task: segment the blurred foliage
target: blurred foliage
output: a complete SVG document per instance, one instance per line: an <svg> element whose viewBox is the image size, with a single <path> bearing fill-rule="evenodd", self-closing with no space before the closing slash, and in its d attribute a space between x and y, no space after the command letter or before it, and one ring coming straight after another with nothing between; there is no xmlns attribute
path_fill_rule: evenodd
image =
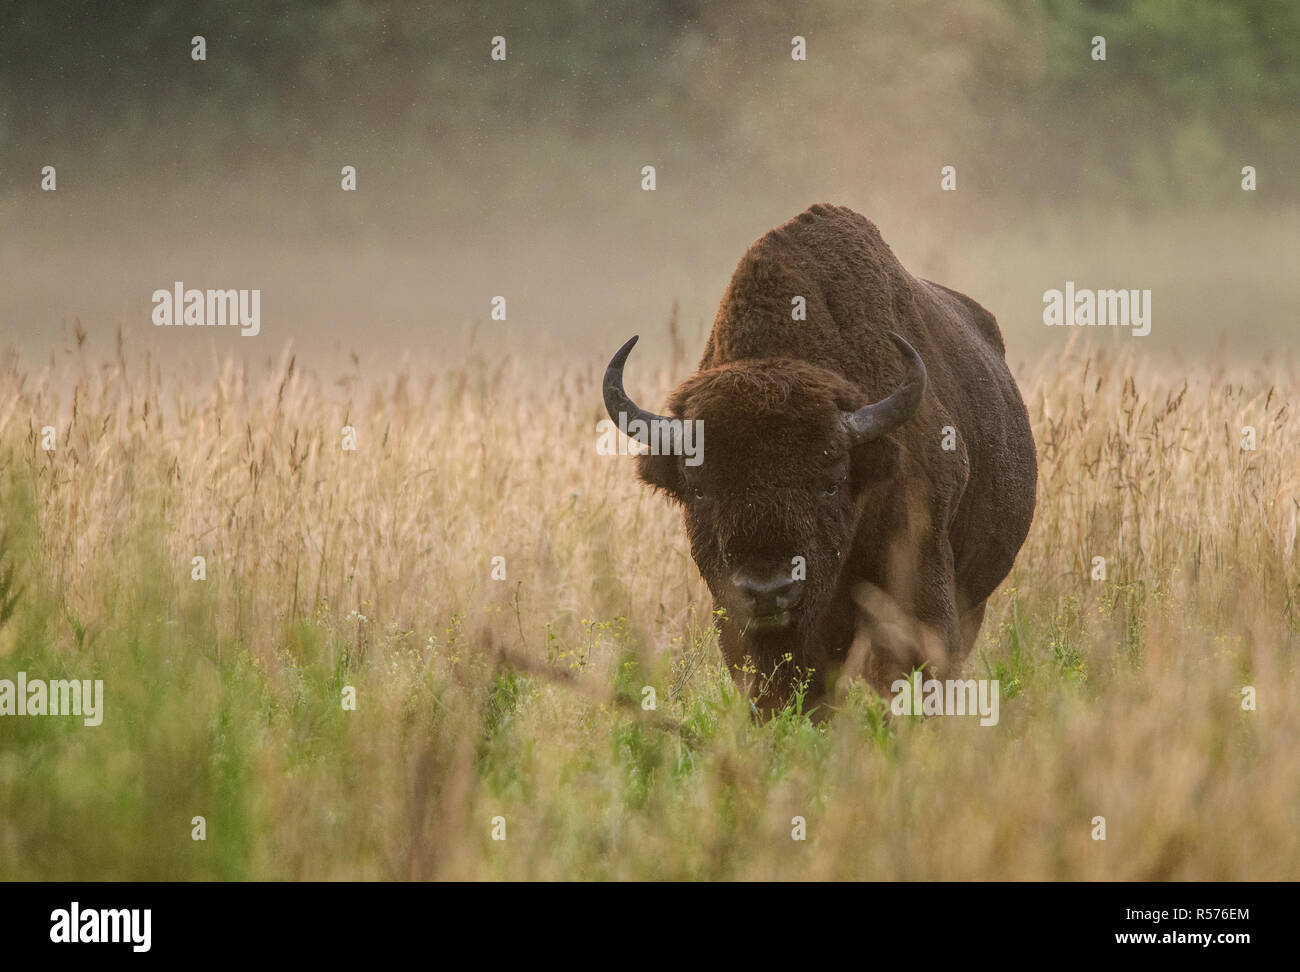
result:
<svg viewBox="0 0 1300 972"><path fill-rule="evenodd" d="M486 162L508 176L525 161L600 165L622 146L652 143L667 163L764 166L779 174L782 134L793 131L830 140L843 133L884 150L920 143L965 146L1031 175L1014 179L1016 195L1117 196L1167 204L1203 195L1207 181L1229 193L1244 161L1269 170L1273 189L1295 198L1294 154L1300 123L1300 5L1286 0L982 0L896 4L816 0L800 3L682 0L569 0L527 5L501 0L423 4L378 0L102 4L61 0L10 0L0 15L0 164L26 171L66 148L107 180L223 180L311 158L348 158L377 168L473 184ZM809 37L809 70L796 79L789 74L789 37ZM507 37L509 60L490 61L490 38ZM190 37L206 37L207 62L191 61ZM1092 36L1106 36L1107 61L1090 58Z"/></svg>

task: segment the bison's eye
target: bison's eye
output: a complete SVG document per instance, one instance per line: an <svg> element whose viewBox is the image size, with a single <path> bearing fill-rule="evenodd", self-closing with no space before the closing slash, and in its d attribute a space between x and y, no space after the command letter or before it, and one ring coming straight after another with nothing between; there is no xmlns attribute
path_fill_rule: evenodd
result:
<svg viewBox="0 0 1300 972"><path fill-rule="evenodd" d="M839 483L833 483L825 488L824 495L828 497L833 497L837 495L839 490Z"/></svg>
<svg viewBox="0 0 1300 972"><path fill-rule="evenodd" d="M692 489L693 498L697 501L702 501L705 497L705 491L700 487L697 486Z"/></svg>

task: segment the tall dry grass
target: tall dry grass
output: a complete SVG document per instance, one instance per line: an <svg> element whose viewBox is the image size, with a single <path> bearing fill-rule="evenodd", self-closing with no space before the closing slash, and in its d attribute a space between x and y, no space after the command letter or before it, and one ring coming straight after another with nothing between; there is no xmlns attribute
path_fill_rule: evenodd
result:
<svg viewBox="0 0 1300 972"><path fill-rule="evenodd" d="M721 667L707 599L672 509L636 485L628 459L595 454L600 354L567 367L473 355L446 370L397 364L369 377L358 359L329 374L305 373L288 353L262 370L203 360L166 374L147 357L79 344L42 367L10 355L0 368L0 513L17 602L0 631L0 676L103 678L107 709L102 727L55 717L0 718L0 875L8 879L431 878L1295 879L1300 876L1300 681L1297 677L1300 485L1298 375L1289 359L1236 370L1217 360L1184 367L1093 349L1085 339L1020 375L1040 450L1039 511L1013 574L995 597L970 672L1000 678L1003 698L997 727L962 718L884 719L882 702L858 685L822 724L790 711L764 724L753 718ZM792 817L807 818L807 841L791 840ZM641 709L642 685L656 687L658 709ZM1243 425L1257 429L1257 449L1241 449ZM194 816L206 818L207 840L191 840ZM1257 710L1242 710L1243 686L1257 690ZM1107 580L1092 581L1093 557L1105 557ZM1107 840L1092 840L1093 817L1105 816ZM41 449L42 426L55 427L56 449ZM342 709L343 687L356 688L357 711ZM492 580L492 557L505 557L506 580ZM342 449L343 426L356 429L357 450ZM206 580L192 580L194 556L206 558ZM505 818L506 840L492 840L493 817Z"/></svg>

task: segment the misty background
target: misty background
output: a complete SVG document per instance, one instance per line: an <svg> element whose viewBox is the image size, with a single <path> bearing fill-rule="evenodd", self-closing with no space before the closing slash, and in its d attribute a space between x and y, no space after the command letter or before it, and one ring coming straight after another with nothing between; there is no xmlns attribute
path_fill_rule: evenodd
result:
<svg viewBox="0 0 1300 972"><path fill-rule="evenodd" d="M72 347L76 321L103 352L117 340L163 359L207 349L249 357L278 356L287 343L307 360L356 351L374 362L407 351L436 358L478 349L606 359L631 332L644 335L638 355L666 357L672 303L693 360L733 268L752 240L817 201L847 205L872 218L909 271L971 294L1000 319L1013 365L1062 345L1075 330L1042 325L1043 291L1055 287L1152 289L1152 333L1136 340L1124 328L1086 329L1077 339L1175 355L1220 349L1246 358L1289 349L1300 329L1300 5L1282 0L1085 0L928 2L607 0L433 2L101 3L10 0L0 11L0 343L39 358ZM237 329L155 328L150 295L179 279L188 287L261 289L261 335L241 338ZM340 190L342 166L357 166L357 192ZM942 166L956 166L958 191L940 191ZM57 167L57 192L40 190L43 165ZM489 319L495 295L508 298L508 321ZM1256 166L1258 191L1242 191L1242 166ZM643 192L641 166L656 166L657 190ZM490 59L493 36L506 37L507 60ZM206 38L206 61L191 60L192 36ZM806 38L807 61L791 60L793 36ZM1106 61L1091 58L1093 36L1106 37Z"/></svg>

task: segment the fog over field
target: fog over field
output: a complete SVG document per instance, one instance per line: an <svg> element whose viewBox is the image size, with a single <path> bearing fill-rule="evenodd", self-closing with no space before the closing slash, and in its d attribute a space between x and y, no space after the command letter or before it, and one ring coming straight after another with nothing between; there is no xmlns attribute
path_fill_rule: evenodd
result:
<svg viewBox="0 0 1300 972"><path fill-rule="evenodd" d="M750 241L817 201L844 204L872 218L908 269L973 295L998 316L1014 354L1049 352L1067 337L1042 325L1043 291L1064 286L1151 289L1154 316L1143 354L1218 348L1247 357L1276 347L1300 323L1295 101L1289 97L1296 26L1280 15L1263 21L1197 2L1169 21L1151 4L1134 11L1065 5L1048 19L1036 6L980 0L963 4L728 3L560 4L523 12L508 4L442 5L418 17L399 3L343 3L274 10L208 2L183 15L164 7L142 27L125 11L97 11L97 30L79 29L75 4L10 4L0 49L6 98L0 153L0 325L5 342L42 354L61 347L76 318L98 343L117 339L166 359L199 348L258 360L291 345L309 360L352 350L390 357L406 350L442 359L476 326L493 347L601 357L634 331L647 335L641 354L659 355L674 300L693 356L735 263ZM260 288L264 323L257 338L153 331L150 294L181 279L189 288ZM1113 25L1106 61L1092 61L1088 38ZM208 21L206 61L193 62L188 40ZM507 36L507 60L490 60L490 38ZM356 192L340 190L342 166L356 166ZM490 320L490 300L507 297L507 320ZM1256 166L1258 189L1242 191L1242 166ZM41 191L44 165L56 167L57 192ZM807 61L790 58L794 34L806 38ZM957 190L941 191L941 167L951 165ZM655 191L642 190L642 166L656 168ZM1087 334L1089 341L1123 343L1128 334Z"/></svg>

